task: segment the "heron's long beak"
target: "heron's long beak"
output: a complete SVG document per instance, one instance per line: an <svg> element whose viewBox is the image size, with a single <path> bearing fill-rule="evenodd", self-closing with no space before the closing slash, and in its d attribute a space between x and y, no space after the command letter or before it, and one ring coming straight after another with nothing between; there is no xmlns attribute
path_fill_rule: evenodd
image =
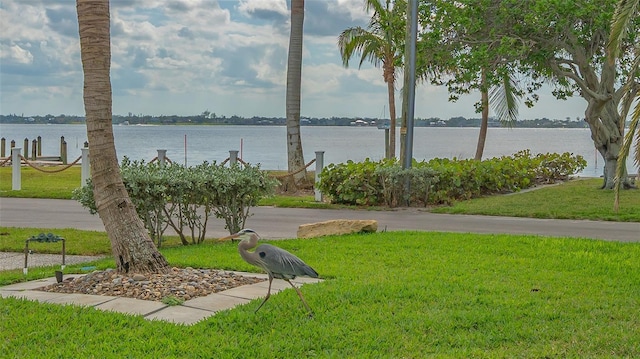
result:
<svg viewBox="0 0 640 359"><path fill-rule="evenodd" d="M239 234L237 233L224 237L218 239L219 242L225 241L229 241L229 240L233 241L235 239L239 238Z"/></svg>

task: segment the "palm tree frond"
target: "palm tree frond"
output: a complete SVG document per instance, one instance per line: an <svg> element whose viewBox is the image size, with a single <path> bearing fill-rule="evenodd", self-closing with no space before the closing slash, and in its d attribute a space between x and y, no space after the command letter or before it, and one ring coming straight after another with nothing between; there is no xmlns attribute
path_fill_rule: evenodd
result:
<svg viewBox="0 0 640 359"><path fill-rule="evenodd" d="M372 52L375 58L376 51L382 47L381 40L373 34L360 27L350 28L343 31L338 38L338 46L340 51L344 66L348 68L349 60L356 54L360 54L360 66L363 64L364 60L372 60Z"/></svg>
<svg viewBox="0 0 640 359"><path fill-rule="evenodd" d="M620 188L622 184L622 178L626 171L626 162L633 142L635 137L635 143L634 147L635 153L634 164L640 167L640 127L638 123L640 120L640 100L639 91L634 79L625 84L626 90L622 103L622 119L625 120L627 116L627 112L634 100L637 101L631 117L631 121L618 156L616 170L616 179L614 185L614 211L618 212L619 206ZM607 49L611 55L609 61L613 61L619 56L621 49L623 40L630 29L635 18L640 12L640 0L619 0L612 21L610 35L607 45ZM636 44L635 53L630 74L637 74L640 66L640 47Z"/></svg>
<svg viewBox="0 0 640 359"><path fill-rule="evenodd" d="M364 4L364 8L366 12L373 10L374 14L380 14L384 13L384 11L383 2L379 0L365 0ZM389 0L383 0L386 1L386 6L389 7ZM374 17L378 17L376 16L372 16L372 18Z"/></svg>
<svg viewBox="0 0 640 359"><path fill-rule="evenodd" d="M640 0L620 0L613 15L609 40L607 45L608 51L612 54L611 59L614 59L618 57L620 50L620 45L622 41L631 27L631 23L636 15L639 11L640 4Z"/></svg>
<svg viewBox="0 0 640 359"><path fill-rule="evenodd" d="M640 120L640 98L636 97L637 102L632 114L632 118L627 132L624 139L623 145L620 151L616 168L616 179L614 187L614 211L618 211L619 207L620 188L622 181L622 177L625 173L627 159L630 152L630 149L635 137L635 143L634 147L635 153L634 163L637 167L640 166L640 128L639 124Z"/></svg>
<svg viewBox="0 0 640 359"><path fill-rule="evenodd" d="M520 97L516 89L517 84L512 76L508 75L504 75L500 86L493 86L490 91L490 102L497 116L499 121L511 127L516 120L517 122L518 114L518 108Z"/></svg>
<svg viewBox="0 0 640 359"><path fill-rule="evenodd" d="M632 115L630 124L628 134L631 134L635 133L635 143L634 147L635 153L634 163L638 169L640 173L640 97L636 96L637 101ZM627 140L631 142L632 135Z"/></svg>

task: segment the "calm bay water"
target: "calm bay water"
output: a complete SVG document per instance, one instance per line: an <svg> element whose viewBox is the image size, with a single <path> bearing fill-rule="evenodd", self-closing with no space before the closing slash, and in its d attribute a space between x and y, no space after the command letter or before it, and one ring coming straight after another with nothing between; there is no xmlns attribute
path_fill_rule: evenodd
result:
<svg viewBox="0 0 640 359"><path fill-rule="evenodd" d="M149 161L157 155L157 149L167 149L167 155L172 161L183 164L193 165L208 161L220 162L229 157L229 150L241 150L241 158L245 161L254 164L260 163L263 169L278 170L287 169L286 142L286 128L282 126L113 126L118 157ZM489 128L483 158L510 155L521 150L530 149L532 153L569 152L584 156L589 166L582 172L583 176L597 177L602 174L603 161L595 149L588 129L523 129ZM373 127L315 126L302 126L301 131L305 162L315 159L315 151L325 151L325 164L344 162L348 160L361 161L367 158L377 160L384 157L384 131ZM419 160L435 158L470 158L474 157L479 128L426 128L420 127L414 129L414 142L413 157ZM42 155L59 155L60 136L64 136L68 146L68 157L71 162L81 155L81 149L87 138L85 125L1 124L0 137L6 138L7 154L10 140L16 140L16 147L23 147L24 138L32 139L42 136ZM630 173L635 171L630 159L628 165Z"/></svg>

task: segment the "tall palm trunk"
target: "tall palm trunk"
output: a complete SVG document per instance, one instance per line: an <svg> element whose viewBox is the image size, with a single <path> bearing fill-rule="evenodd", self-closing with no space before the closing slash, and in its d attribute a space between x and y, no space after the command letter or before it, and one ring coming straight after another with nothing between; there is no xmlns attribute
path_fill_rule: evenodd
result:
<svg viewBox="0 0 640 359"><path fill-rule="evenodd" d="M389 149L388 147L389 158L396 158L396 118L395 95L395 69L393 63L393 59L388 59L383 65L384 79L387 84L389 107L390 120L389 125L390 125L389 132ZM405 152L401 152L402 155Z"/></svg>
<svg viewBox="0 0 640 359"><path fill-rule="evenodd" d="M288 172L298 172L294 174L294 181L297 183L306 178L306 169L299 171L305 167L300 130L301 76L303 37L304 7L304 0L291 0L291 28L288 55L286 102L287 144L288 166Z"/></svg>
<svg viewBox="0 0 640 359"><path fill-rule="evenodd" d="M485 145L488 126L489 102L486 71L487 70L483 69L481 75L481 97L482 113L481 124L475 157L475 160L480 161L482 160L483 153Z"/></svg>
<svg viewBox="0 0 640 359"><path fill-rule="evenodd" d="M77 0L77 9L82 61L84 76L84 102L86 115L87 133L91 154L90 164L94 189L94 197L99 216L102 220L111 243L112 252L116 262L117 270L121 272L165 272L169 267L167 261L158 251L150 238L127 193L122 181L115 149L112 125L112 93L110 79L110 25L109 0Z"/></svg>

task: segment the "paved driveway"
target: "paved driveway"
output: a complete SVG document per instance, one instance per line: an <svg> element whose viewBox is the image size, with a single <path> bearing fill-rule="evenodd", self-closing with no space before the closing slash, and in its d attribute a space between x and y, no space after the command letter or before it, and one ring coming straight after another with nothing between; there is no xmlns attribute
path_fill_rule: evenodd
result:
<svg viewBox="0 0 640 359"><path fill-rule="evenodd" d="M295 238L299 225L334 219L377 219L379 231L411 230L457 232L486 233L534 234L549 236L567 236L629 242L640 242L640 223L573 220L560 220L464 215L433 214L417 209L402 209L387 211L308 209L262 207L252 208L253 215L247 219L246 226L257 231L265 238ZM0 198L0 226L42 228L73 228L87 230L105 231L102 223L97 215L91 215L75 200ZM207 228L207 237L219 237L229 234L224 228L224 221L216 218L211 218Z"/></svg>

